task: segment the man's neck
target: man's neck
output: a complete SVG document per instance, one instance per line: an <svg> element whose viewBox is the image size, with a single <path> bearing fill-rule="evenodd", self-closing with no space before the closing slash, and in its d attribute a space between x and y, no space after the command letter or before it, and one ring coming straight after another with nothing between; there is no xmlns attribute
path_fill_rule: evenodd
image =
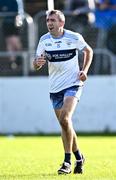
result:
<svg viewBox="0 0 116 180"><path fill-rule="evenodd" d="M62 29L62 30L55 34L51 34L53 38L59 38L63 36L64 34L64 29Z"/></svg>

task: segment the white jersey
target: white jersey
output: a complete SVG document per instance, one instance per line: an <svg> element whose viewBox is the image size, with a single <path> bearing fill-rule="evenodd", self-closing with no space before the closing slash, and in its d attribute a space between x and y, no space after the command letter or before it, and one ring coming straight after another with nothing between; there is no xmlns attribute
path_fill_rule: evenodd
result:
<svg viewBox="0 0 116 180"><path fill-rule="evenodd" d="M37 48L36 55L37 56L39 56L43 54L45 55L48 61L49 81L49 90L51 93L55 93L72 86L77 85L81 85L84 83L83 82L79 80L78 76L79 72L78 57L78 51L83 49L88 46L87 45L82 36L78 33L73 32L68 30L64 30L64 34L59 38L53 38L49 32L41 37Z"/></svg>

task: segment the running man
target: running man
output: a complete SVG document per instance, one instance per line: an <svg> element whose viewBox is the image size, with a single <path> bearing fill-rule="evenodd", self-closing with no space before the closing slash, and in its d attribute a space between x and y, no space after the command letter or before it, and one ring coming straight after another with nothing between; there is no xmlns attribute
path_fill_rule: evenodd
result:
<svg viewBox="0 0 116 180"><path fill-rule="evenodd" d="M36 70L40 69L46 62L46 60L48 61L49 77L49 86L50 98L52 102L55 113L61 127L61 131L62 139L64 150L64 160L61 167L58 171L58 174L67 174L71 173L71 153L73 152L75 156L76 160L74 170L75 174L83 173L83 168L84 158L82 154L79 149L79 147L77 143L77 139L76 134L73 128L72 120L72 116L76 107L76 106L79 101L82 91L84 82L87 78L87 73L89 69L91 62L92 62L93 52L91 48L85 41L82 36L78 33L74 32L64 29L65 21L65 16L61 11L57 10L52 10L47 12L46 21L49 32L41 37L38 45L36 53L36 57L33 63ZM83 51L84 55L82 70L79 69L78 60L78 51Z"/></svg>

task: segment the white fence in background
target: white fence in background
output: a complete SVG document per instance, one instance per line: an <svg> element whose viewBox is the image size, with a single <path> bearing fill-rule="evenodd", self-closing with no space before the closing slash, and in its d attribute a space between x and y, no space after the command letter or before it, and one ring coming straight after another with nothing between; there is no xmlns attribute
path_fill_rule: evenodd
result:
<svg viewBox="0 0 116 180"><path fill-rule="evenodd" d="M48 86L48 81L47 77L24 77L20 78L15 77L11 78L0 78L0 133L33 133L60 133L60 127L57 121L54 113L52 107L51 103L49 99ZM90 76L85 84L85 85L81 99L74 114L73 119L75 130L81 132L104 132L102 131L116 132L116 76Z"/></svg>

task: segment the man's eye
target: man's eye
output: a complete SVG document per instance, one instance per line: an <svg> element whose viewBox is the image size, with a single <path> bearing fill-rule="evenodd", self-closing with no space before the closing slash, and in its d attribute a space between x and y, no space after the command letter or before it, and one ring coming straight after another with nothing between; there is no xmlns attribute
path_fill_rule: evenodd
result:
<svg viewBox="0 0 116 180"><path fill-rule="evenodd" d="M55 19L51 19L52 22L55 22Z"/></svg>

